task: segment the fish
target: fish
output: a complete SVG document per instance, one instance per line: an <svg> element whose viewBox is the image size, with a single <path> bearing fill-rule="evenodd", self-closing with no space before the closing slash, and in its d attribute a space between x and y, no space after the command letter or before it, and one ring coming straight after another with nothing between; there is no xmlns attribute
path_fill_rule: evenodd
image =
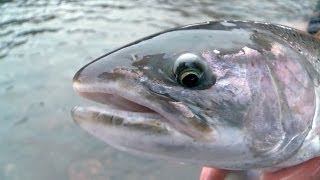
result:
<svg viewBox="0 0 320 180"><path fill-rule="evenodd" d="M91 106L77 106L72 109L71 114L75 122L84 130L113 147L134 154L230 170L271 169L279 169L296 165L320 155L320 40L304 32L283 25L251 21L210 21L201 23L183 26L156 33L123 46L96 59L83 67L73 77L73 88L81 96L96 103Z"/></svg>

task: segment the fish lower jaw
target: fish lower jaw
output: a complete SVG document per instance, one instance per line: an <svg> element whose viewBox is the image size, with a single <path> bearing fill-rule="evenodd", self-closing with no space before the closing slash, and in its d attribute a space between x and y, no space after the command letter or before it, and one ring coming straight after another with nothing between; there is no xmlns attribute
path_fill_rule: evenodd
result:
<svg viewBox="0 0 320 180"><path fill-rule="evenodd" d="M83 107L77 106L72 109L71 113L73 118L75 122L85 129L86 126L96 124L101 124L99 125L111 128L128 129L126 130L132 132L137 131L146 132L156 134L173 132L174 130L164 122L164 118L160 115L156 113L134 112L115 109L103 107L91 106L87 107Z"/></svg>

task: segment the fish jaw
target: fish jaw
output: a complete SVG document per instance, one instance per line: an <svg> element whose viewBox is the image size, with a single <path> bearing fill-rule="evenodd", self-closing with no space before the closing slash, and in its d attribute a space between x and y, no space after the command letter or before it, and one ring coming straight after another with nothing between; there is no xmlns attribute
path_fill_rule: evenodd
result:
<svg viewBox="0 0 320 180"><path fill-rule="evenodd" d="M176 133L179 134L178 132L170 128L167 124L163 123L163 117L156 113L134 112L104 108L92 106L90 107L77 107L73 108L71 112L74 120L80 126L88 132L93 135L111 145L119 149L124 150L128 148L133 151L138 151L140 147L149 149L154 146L152 146L152 142L160 142L157 140L150 141L150 138L145 137L151 136L154 138L162 138L168 136L172 136ZM133 150L129 147L137 147L136 150ZM141 144L143 146L137 146L137 144Z"/></svg>

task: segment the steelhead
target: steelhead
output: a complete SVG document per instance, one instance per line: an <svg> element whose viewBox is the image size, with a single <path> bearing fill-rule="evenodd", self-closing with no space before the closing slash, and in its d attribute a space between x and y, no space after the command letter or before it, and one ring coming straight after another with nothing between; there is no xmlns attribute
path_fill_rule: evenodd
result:
<svg viewBox="0 0 320 180"><path fill-rule="evenodd" d="M181 162L189 162L223 169L240 170L289 167L320 155L320 87L320 41L306 33L285 26L259 22L241 21L217 21L184 26L157 33L124 46L100 57L80 69L74 76L73 87L79 95L99 103L101 105L86 107L75 107L72 111L73 119L86 131L116 148L153 157L172 159Z"/></svg>

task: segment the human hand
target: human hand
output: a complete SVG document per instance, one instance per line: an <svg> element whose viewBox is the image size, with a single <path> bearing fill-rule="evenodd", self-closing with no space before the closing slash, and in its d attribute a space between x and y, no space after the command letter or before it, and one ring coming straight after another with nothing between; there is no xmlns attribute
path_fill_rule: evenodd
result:
<svg viewBox="0 0 320 180"><path fill-rule="evenodd" d="M316 158L315 158L293 167L287 168L274 172L270 173L270 172L262 174L259 179L262 180L283 180L281 179L290 180L320 180L320 157ZM232 171L225 170L206 167L203 167L202 170L200 177L200 180L224 180L224 178Z"/></svg>

